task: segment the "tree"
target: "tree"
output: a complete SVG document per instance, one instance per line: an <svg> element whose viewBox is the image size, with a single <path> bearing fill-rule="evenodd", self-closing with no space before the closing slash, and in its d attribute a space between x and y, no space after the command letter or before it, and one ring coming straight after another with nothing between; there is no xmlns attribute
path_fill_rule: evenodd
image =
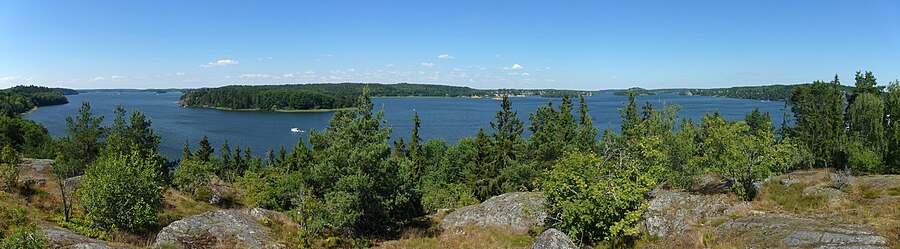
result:
<svg viewBox="0 0 900 249"><path fill-rule="evenodd" d="M839 160L837 156L839 140L844 134L843 101L838 80L828 83L817 81L812 84L795 88L790 100L797 125L790 130L801 146L812 153L814 163L825 167L836 166Z"/></svg>
<svg viewBox="0 0 900 249"><path fill-rule="evenodd" d="M624 107L619 109L619 113L622 118L621 133L627 138L639 135L640 126L641 118L638 113L637 106L633 90L632 92L630 89L627 93L627 100Z"/></svg>
<svg viewBox="0 0 900 249"><path fill-rule="evenodd" d="M214 150L211 145L207 137L203 136L200 141L199 143L200 147L198 151L197 152L197 158L202 161L207 162L211 161L210 160L210 156L214 153Z"/></svg>
<svg viewBox="0 0 900 249"><path fill-rule="evenodd" d="M186 138L185 141L183 145L182 155L181 160L183 161L188 160L192 158L193 153L190 148L189 142Z"/></svg>
<svg viewBox="0 0 900 249"><path fill-rule="evenodd" d="M580 97L580 104L578 109L579 117L579 124L577 129L575 133L575 147L582 151L592 151L596 142L596 137L598 133L598 128L594 127L593 122L588 110L588 106L583 94Z"/></svg>
<svg viewBox="0 0 900 249"><path fill-rule="evenodd" d="M74 167L75 174L79 174L83 171L85 166L91 163L99 154L102 145L99 141L103 138L104 132L104 128L100 126L103 119L102 115L94 118L91 112L91 107L89 102L83 102L78 116L74 120L71 116L66 118L67 130L68 135L61 143L61 147L57 157L57 163Z"/></svg>
<svg viewBox="0 0 900 249"><path fill-rule="evenodd" d="M141 156L137 151L128 154L104 156L87 167L81 188L78 192L79 202L84 209L88 219L103 228L115 230L124 230L132 232L144 231L156 222L158 209L162 202L162 189L159 182L157 182L159 165L157 160Z"/></svg>
<svg viewBox="0 0 900 249"><path fill-rule="evenodd" d="M863 92L858 95L855 100L848 109L849 122L848 123L849 129L848 134L851 141L844 143L845 147L856 141L858 146L852 146L856 148L846 148L845 151L850 163L850 167L855 171L861 172L876 173L883 171L881 160L886 150L886 135L884 127L885 109L884 102L881 97L867 92ZM866 159L861 159L862 156L869 157Z"/></svg>
<svg viewBox="0 0 900 249"><path fill-rule="evenodd" d="M900 173L900 80L896 80L888 86L888 95L886 105L885 121L887 141L887 151L884 162L889 163L890 170L889 171L893 173Z"/></svg>
<svg viewBox="0 0 900 249"><path fill-rule="evenodd" d="M59 188L65 219L68 221L70 217L74 198L73 192L75 191L74 186L66 186L65 179L82 174L85 170L85 166L91 164L98 155L101 149L101 144L99 140L103 137L104 129L100 125L103 119L102 115L94 118L91 112L91 107L89 102L83 102L78 116L74 120L71 116L66 118L67 130L68 136L60 139L60 148L56 155L57 160L52 169L57 177L56 180Z"/></svg>
<svg viewBox="0 0 900 249"><path fill-rule="evenodd" d="M762 113L759 110L759 108L755 108L751 113L745 116L745 121L749 127L749 133L755 133L763 131L773 131L773 127L771 122L771 118L768 112Z"/></svg>
<svg viewBox="0 0 900 249"><path fill-rule="evenodd" d="M721 174L732 183L732 190L739 196L747 200L752 200L756 194L753 182L783 171L790 167L789 163L793 161L789 157L794 154L794 147L789 143L776 144L773 131L764 129L753 133L749 133L750 127L744 122L729 122L720 117L705 116L702 123L704 137L701 143L701 153L700 162L707 166L714 172Z"/></svg>
<svg viewBox="0 0 900 249"><path fill-rule="evenodd" d="M506 94L504 95L501 104L501 109L495 113L496 121L490 123L495 132L491 134L494 144L494 160L496 167L505 168L510 166L517 160L517 147L521 142L521 135L523 131L523 122L516 117L517 111L512 111L511 102Z"/></svg>

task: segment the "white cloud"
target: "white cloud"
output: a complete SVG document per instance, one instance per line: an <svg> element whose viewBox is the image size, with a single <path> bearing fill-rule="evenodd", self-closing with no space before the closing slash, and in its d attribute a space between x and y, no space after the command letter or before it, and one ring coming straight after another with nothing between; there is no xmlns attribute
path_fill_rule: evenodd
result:
<svg viewBox="0 0 900 249"><path fill-rule="evenodd" d="M225 59L223 60L219 60L215 62L210 62L206 64L201 64L200 66L204 68L217 67L240 64L239 63L239 62L235 60Z"/></svg>
<svg viewBox="0 0 900 249"><path fill-rule="evenodd" d="M434 63L424 62L419 65L421 66L430 68L434 66Z"/></svg>
<svg viewBox="0 0 900 249"><path fill-rule="evenodd" d="M528 76L532 75L530 74L526 72L527 73L523 73L520 75L524 76Z"/></svg>
<svg viewBox="0 0 900 249"><path fill-rule="evenodd" d="M518 64L514 64L510 67L504 67L504 70L516 70L523 69L523 66L522 66Z"/></svg>
<svg viewBox="0 0 900 249"><path fill-rule="evenodd" d="M91 80L94 81L103 81L107 79L105 77L97 76L99 77L95 77L95 78Z"/></svg>
<svg viewBox="0 0 900 249"><path fill-rule="evenodd" d="M246 79L253 78L269 78L273 76L265 74L260 74L256 73L258 74L242 74L238 77L243 78L248 78Z"/></svg>
<svg viewBox="0 0 900 249"><path fill-rule="evenodd" d="M113 75L109 78L115 80L120 79L124 79L124 77L117 75Z"/></svg>
<svg viewBox="0 0 900 249"><path fill-rule="evenodd" d="M0 78L0 82L4 82L19 83L26 81L31 81L35 78L33 77L32 77L12 76L8 76Z"/></svg>
<svg viewBox="0 0 900 249"><path fill-rule="evenodd" d="M396 66L393 64L385 64L384 67L388 67L388 68Z"/></svg>
<svg viewBox="0 0 900 249"><path fill-rule="evenodd" d="M286 73L281 76L284 78L292 78L296 76L292 73Z"/></svg>
<svg viewBox="0 0 900 249"><path fill-rule="evenodd" d="M176 72L175 75L181 76L186 74L183 72Z"/></svg>
<svg viewBox="0 0 900 249"><path fill-rule="evenodd" d="M455 57L451 55L447 54L441 54L437 56L438 58L443 59L454 59Z"/></svg>

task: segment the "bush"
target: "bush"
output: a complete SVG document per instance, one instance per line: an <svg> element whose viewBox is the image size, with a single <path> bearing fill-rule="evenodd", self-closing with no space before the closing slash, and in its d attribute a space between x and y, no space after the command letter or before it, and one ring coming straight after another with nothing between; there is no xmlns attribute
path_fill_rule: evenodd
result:
<svg viewBox="0 0 900 249"><path fill-rule="evenodd" d="M199 187L207 185L214 174L215 166L210 162L191 159L182 160L180 165L175 169L173 177L173 184L180 190L184 192L193 194Z"/></svg>
<svg viewBox="0 0 900 249"><path fill-rule="evenodd" d="M7 145L0 149L0 185L3 189L7 191L11 191L15 189L17 183L19 172L17 168L19 159L18 155L14 149Z"/></svg>
<svg viewBox="0 0 900 249"><path fill-rule="evenodd" d="M858 173L877 173L881 171L882 162L882 158L879 153L866 146L862 142L855 140L851 140L846 142L845 142L841 149L847 157L847 162L851 171Z"/></svg>
<svg viewBox="0 0 900 249"><path fill-rule="evenodd" d="M78 193L80 203L84 209L89 220L104 228L116 230L124 230L132 232L142 231L156 222L158 208L162 201L162 188L156 180L159 168L156 160L141 157L137 152L133 152L129 155L109 156L102 157L87 167L82 186Z"/></svg>
<svg viewBox="0 0 900 249"><path fill-rule="evenodd" d="M577 242L589 245L604 240L615 243L637 233L637 225L646 207L645 195L656 183L648 173L637 170L638 166L629 160L623 160L622 164L605 164L603 159L594 154L580 153L568 153L554 166L549 175L549 179L544 186L551 218L556 223L551 225L563 231ZM610 161L620 162L615 159Z"/></svg>
<svg viewBox="0 0 900 249"><path fill-rule="evenodd" d="M37 249L44 248L44 242L43 233L42 235L32 223L27 225L21 226L14 228L10 236L0 241L0 248L11 249Z"/></svg>
<svg viewBox="0 0 900 249"><path fill-rule="evenodd" d="M455 208L479 203L477 199L474 195L474 191L465 184L459 183L441 183L443 184L429 185L423 188L422 205L426 211L431 212L444 208Z"/></svg>

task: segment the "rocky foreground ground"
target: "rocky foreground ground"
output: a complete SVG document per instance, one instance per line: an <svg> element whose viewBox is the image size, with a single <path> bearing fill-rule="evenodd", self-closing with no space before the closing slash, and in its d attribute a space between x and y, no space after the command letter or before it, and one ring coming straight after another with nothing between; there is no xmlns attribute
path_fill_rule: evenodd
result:
<svg viewBox="0 0 900 249"><path fill-rule="evenodd" d="M653 191L642 225L644 234L635 246L642 248L900 248L900 175L851 176L827 170L810 170L774 177L756 184L759 194L753 201L741 201L727 191L721 180L713 176L706 176L697 188L689 191L658 189ZM297 225L284 214L257 208L222 209L200 202L179 201L178 193L167 193L167 204L173 212L193 206L142 244L104 241L90 238L58 226L47 217L39 217L37 224L52 248L288 248L290 243L284 243L291 235L284 231L297 231ZM494 197L480 204L444 211L431 216L433 232L405 232L402 239L376 242L375 246L385 248L580 248L564 232L550 228L545 222L548 215L544 209L544 196L534 192L514 192ZM53 163L49 160L26 160L21 166L20 181L51 192L57 181L47 167ZM2 206L19 205L32 206L37 209L53 209L47 202L39 199L53 196L45 193L26 200L2 199ZM79 179L70 179L72 185Z"/></svg>

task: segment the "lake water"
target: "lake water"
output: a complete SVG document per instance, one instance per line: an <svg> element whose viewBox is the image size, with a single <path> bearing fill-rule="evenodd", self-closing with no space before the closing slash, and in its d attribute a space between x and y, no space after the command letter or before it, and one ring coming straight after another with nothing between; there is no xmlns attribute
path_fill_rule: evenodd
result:
<svg viewBox="0 0 900 249"><path fill-rule="evenodd" d="M334 113L303 113L239 112L197 108L182 108L177 105L181 93L161 93L130 92L126 93L84 93L77 95L69 95L69 104L40 108L24 116L45 125L54 137L65 136L65 117L76 116L82 101L90 101L94 115L105 115L104 125L111 125L115 104L120 104L130 111L137 108L151 118L153 129L162 136L160 152L171 158L179 158L184 140L189 139L193 150L197 148L197 143L202 136L207 135L217 151L224 139L228 139L232 149L236 146L249 146L254 153L261 156L270 149L278 150L281 145L290 150L300 136L307 137L310 129L323 130ZM460 138L476 134L479 126L490 132L490 124L501 102L489 99L449 98L377 98L373 100L376 109L384 107L386 126L393 128L392 139L402 136L408 138L412 124L413 110L418 111L421 119L420 135L426 139L441 138L452 144ZM766 112L770 112L775 126L780 125L783 118L783 102L691 96L682 96L674 94L662 94L654 96L641 96L637 98L641 106L647 100L657 107L664 103L681 105L681 117L693 118L697 124L704 113L719 111L722 116L730 120L738 120L757 107ZM619 130L620 118L617 109L621 107L626 97L609 94L600 94L586 97L595 125L601 129ZM528 114L552 99L556 105L561 100L538 97L512 97L513 108L518 111L518 117L528 125ZM294 126L306 132L296 134L290 131Z"/></svg>

